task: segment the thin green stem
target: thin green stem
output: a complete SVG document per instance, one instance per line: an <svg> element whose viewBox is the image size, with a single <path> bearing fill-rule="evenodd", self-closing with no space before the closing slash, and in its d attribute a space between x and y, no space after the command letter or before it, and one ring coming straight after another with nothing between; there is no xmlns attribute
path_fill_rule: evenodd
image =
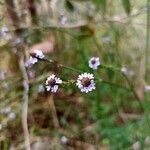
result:
<svg viewBox="0 0 150 150"><path fill-rule="evenodd" d="M115 68L112 66L101 65L101 68L104 69L109 69L113 71L117 71L121 73L122 76L123 74L123 76L127 82L129 87L129 89L126 89L130 91L131 91L139 104L140 107L145 114L145 109L141 101L141 100L137 94L135 90L133 85L126 75L120 70L122 69L116 68ZM146 119L149 127L150 129L150 122L148 117L146 113L145 116L146 114ZM107 81L103 81L103 80L100 82L104 82L110 84L109 82ZM112 82L111 85L112 85L116 86L116 84L114 85ZM117 86L117 87L121 87L122 86L118 85ZM125 87L123 87L123 88L127 88Z"/></svg>
<svg viewBox="0 0 150 150"><path fill-rule="evenodd" d="M134 89L134 87L128 78L121 70L121 69L111 66L101 65L101 69L109 69L113 71L117 71L117 72L121 73L126 80L128 84L129 88L129 89L126 87L124 87L115 83L114 83L107 81L97 78L96 79L97 82L99 82L111 85L112 86L118 87L124 89L128 91L131 91L137 100L143 112L145 112L145 110L143 104L142 104L140 99ZM50 60L46 58L42 60L46 61L51 64L54 64L56 67L61 68L67 69L75 72L82 73L83 71L76 69L60 64L59 64L56 62L52 60ZM62 84L67 84L76 82L74 80L70 80L70 82L65 82ZM150 123L147 115L146 114L146 119L149 127L150 127Z"/></svg>
<svg viewBox="0 0 150 150"><path fill-rule="evenodd" d="M56 62L52 60L50 60L46 58L44 60L51 64L55 64L56 66L56 67L60 68L58 67L70 70L78 73L82 73L83 71L70 67L60 64L59 64ZM99 82L113 86L124 89L125 90L129 91L131 90L126 87L122 86L118 84L103 80L99 78L96 78L96 81ZM110 69L114 71L120 71L120 69L112 67L112 66L101 65L101 68L108 69ZM63 82L66 84L67 84L67 82Z"/></svg>
<svg viewBox="0 0 150 150"><path fill-rule="evenodd" d="M141 107L142 111L144 112L146 116L146 120L149 127L150 129L150 122L148 116L145 112L145 109L142 103L140 98L138 96L134 89L133 85L132 84L126 75L122 73L122 74L126 80L128 84L130 89L134 95L138 102L140 107Z"/></svg>
<svg viewBox="0 0 150 150"><path fill-rule="evenodd" d="M42 60L44 60L51 64L53 64L57 67L60 68L64 68L75 72L82 73L83 71L77 69L67 66L60 64L59 65L56 61L50 60L46 58L44 59Z"/></svg>
<svg viewBox="0 0 150 150"><path fill-rule="evenodd" d="M119 88L123 89L127 91L130 91L130 89L126 87L122 86L118 84L107 81L101 79L97 79L97 81L102 83L106 84Z"/></svg>
<svg viewBox="0 0 150 150"><path fill-rule="evenodd" d="M84 72L77 69L73 68L60 64L59 66L58 64L58 67L67 69L75 72L81 73Z"/></svg>
<svg viewBox="0 0 150 150"><path fill-rule="evenodd" d="M115 66L110 66L101 64L100 67L100 69L111 69L109 70L121 72L121 69L119 68L113 67Z"/></svg>

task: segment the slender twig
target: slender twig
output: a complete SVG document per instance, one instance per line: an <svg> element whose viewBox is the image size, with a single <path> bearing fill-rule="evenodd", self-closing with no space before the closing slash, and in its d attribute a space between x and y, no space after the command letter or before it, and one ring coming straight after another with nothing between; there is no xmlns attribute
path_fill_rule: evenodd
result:
<svg viewBox="0 0 150 150"><path fill-rule="evenodd" d="M101 65L101 68L105 69L109 69L113 71L117 71L117 72L121 73L121 74L125 79L127 82L130 89L134 95L137 100L140 101L141 101L141 100L134 89L134 86L133 85L125 73L122 72L121 69L111 66L103 65ZM143 111L143 108L142 109Z"/></svg>
<svg viewBox="0 0 150 150"><path fill-rule="evenodd" d="M29 137L28 124L27 120L28 112L28 107L29 91L29 85L28 78L25 66L24 59L23 55L20 52L19 56L20 62L19 60L20 69L22 74L23 80L23 86L24 90L23 97L22 114L22 123L24 135L25 144L25 148L26 150L30 150L30 141Z"/></svg>
<svg viewBox="0 0 150 150"><path fill-rule="evenodd" d="M42 60L44 60L51 64L53 64L58 68L64 68L75 72L82 73L83 71L77 69L67 66L60 64L59 65L56 61L50 60L46 58L44 59Z"/></svg>
<svg viewBox="0 0 150 150"><path fill-rule="evenodd" d="M75 72L81 73L84 72L77 69L73 68L63 65L58 65L58 67L68 69Z"/></svg>
<svg viewBox="0 0 150 150"><path fill-rule="evenodd" d="M141 100L137 94L134 89L134 87L130 80L129 79L126 74L122 73L123 76L127 82L131 91L132 91L136 99L141 102ZM142 105L140 104L142 109L144 110Z"/></svg>
<svg viewBox="0 0 150 150"><path fill-rule="evenodd" d="M129 86L129 87L136 99L139 104L139 105L144 113L145 113L146 117L146 120L149 127L150 129L150 122L148 116L145 112L145 109L141 101L141 100L138 95L134 89L134 87L132 83L124 73L122 73L122 74L126 80Z"/></svg>

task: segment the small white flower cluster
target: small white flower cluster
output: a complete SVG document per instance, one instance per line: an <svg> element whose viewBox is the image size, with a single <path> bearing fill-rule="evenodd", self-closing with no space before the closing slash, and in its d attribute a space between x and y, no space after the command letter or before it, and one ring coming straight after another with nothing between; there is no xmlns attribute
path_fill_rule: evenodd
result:
<svg viewBox="0 0 150 150"><path fill-rule="evenodd" d="M5 72L2 70L0 70L0 80L4 80L5 78Z"/></svg>
<svg viewBox="0 0 150 150"><path fill-rule="evenodd" d="M52 75L50 75L47 79L45 83L46 87L47 92L48 91L52 91L50 92L56 93L58 89L59 84L63 83L62 82L62 80L54 75L53 73Z"/></svg>
<svg viewBox="0 0 150 150"><path fill-rule="evenodd" d="M40 50L34 50L34 53L32 53L32 56L38 59L43 59L45 57L42 51Z"/></svg>
<svg viewBox="0 0 150 150"><path fill-rule="evenodd" d="M45 91L44 85L40 84L38 87L38 93L41 93Z"/></svg>
<svg viewBox="0 0 150 150"><path fill-rule="evenodd" d="M106 44L110 43L111 41L111 37L109 36L103 36L102 38L102 42Z"/></svg>
<svg viewBox="0 0 150 150"><path fill-rule="evenodd" d="M7 107L0 109L0 113L3 114L7 115L8 119L11 120L15 119L16 118L16 114L12 111L11 107Z"/></svg>
<svg viewBox="0 0 150 150"><path fill-rule="evenodd" d="M95 85L94 78L93 74L88 73L84 73L80 75L79 74L76 84L81 91L82 92L88 93L89 92L95 89Z"/></svg>
<svg viewBox="0 0 150 150"><path fill-rule="evenodd" d="M122 67L121 70L122 73L127 74L128 73L128 69L126 67Z"/></svg>
<svg viewBox="0 0 150 150"><path fill-rule="evenodd" d="M79 75L76 82L76 86L82 91L80 92L84 92L87 93L95 89L96 88L95 85L96 85L94 81L94 75L90 73L83 73ZM60 84L62 84L62 80L54 75L53 73L52 75L50 75L47 79L45 84L46 88L46 90L51 92L56 93ZM89 67L95 70L96 69L98 69L99 64L100 66L100 61L98 57L92 57L89 61Z"/></svg>
<svg viewBox="0 0 150 150"><path fill-rule="evenodd" d="M14 112L10 112L8 115L8 119L12 120L16 118L16 114Z"/></svg>
<svg viewBox="0 0 150 150"><path fill-rule="evenodd" d="M27 61L25 65L27 67L31 68L34 64L38 62L39 59L43 59L45 57L42 51L40 50L34 50L34 54L33 52Z"/></svg>
<svg viewBox="0 0 150 150"><path fill-rule="evenodd" d="M0 108L0 113L5 114L7 114L11 112L11 107L6 107L1 109Z"/></svg>
<svg viewBox="0 0 150 150"><path fill-rule="evenodd" d="M145 85L144 90L148 92L149 90L150 92L150 85Z"/></svg>
<svg viewBox="0 0 150 150"><path fill-rule="evenodd" d="M95 85L94 78L93 74L88 73L84 73L79 75L77 80L76 83L77 87L82 91L80 92L84 92L87 93L95 89ZM46 87L45 85L47 91L49 91L53 93L56 93L60 84L62 84L62 80L54 75L53 73L52 75L50 75L47 79L45 83Z"/></svg>
<svg viewBox="0 0 150 150"><path fill-rule="evenodd" d="M64 25L67 23L68 19L64 14L61 14L59 19L61 24Z"/></svg>
<svg viewBox="0 0 150 150"><path fill-rule="evenodd" d="M127 67L123 66L120 71L125 75L132 76L134 75L134 72L133 71L128 69Z"/></svg>
<svg viewBox="0 0 150 150"><path fill-rule="evenodd" d="M38 59L34 57L30 56L25 65L27 67L31 68L34 64L38 62Z"/></svg>
<svg viewBox="0 0 150 150"><path fill-rule="evenodd" d="M98 68L99 65L100 67L100 62L99 57L92 57L89 61L89 67L95 70L99 69Z"/></svg>
<svg viewBox="0 0 150 150"><path fill-rule="evenodd" d="M69 139L65 136L62 136L60 140L62 144L67 144L68 140Z"/></svg>
<svg viewBox="0 0 150 150"><path fill-rule="evenodd" d="M1 37L6 40L8 41L12 39L12 37L7 27L5 26L3 26L0 30L0 37Z"/></svg>

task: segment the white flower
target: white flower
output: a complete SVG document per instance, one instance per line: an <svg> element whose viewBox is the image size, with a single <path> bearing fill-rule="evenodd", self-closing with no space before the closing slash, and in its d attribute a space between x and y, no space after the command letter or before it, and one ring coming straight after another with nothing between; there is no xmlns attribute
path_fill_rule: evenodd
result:
<svg viewBox="0 0 150 150"><path fill-rule="evenodd" d="M124 66L124 67L121 68L121 72L125 75L132 76L134 75L134 71L133 70L129 70L128 68Z"/></svg>
<svg viewBox="0 0 150 150"><path fill-rule="evenodd" d="M107 44L111 41L111 37L109 36L103 36L102 39L103 43Z"/></svg>
<svg viewBox="0 0 150 150"><path fill-rule="evenodd" d="M31 70L27 72L30 79L31 79L35 78L35 71Z"/></svg>
<svg viewBox="0 0 150 150"><path fill-rule="evenodd" d="M10 89L10 87L8 83L7 82L3 82L5 83L2 83L2 87L7 93Z"/></svg>
<svg viewBox="0 0 150 150"><path fill-rule="evenodd" d="M35 57L30 56L26 63L25 62L25 66L31 68L34 64L38 62L38 59Z"/></svg>
<svg viewBox="0 0 150 150"><path fill-rule="evenodd" d="M34 51L31 55L33 56L31 57L35 57L39 59L43 59L45 57L42 51L37 49L35 50Z"/></svg>
<svg viewBox="0 0 150 150"><path fill-rule="evenodd" d="M62 144L67 144L68 140L66 136L62 136L61 139L60 139Z"/></svg>
<svg viewBox="0 0 150 150"><path fill-rule="evenodd" d="M100 63L99 57L92 57L89 61L89 67L95 70L99 68L97 67L101 64Z"/></svg>
<svg viewBox="0 0 150 150"><path fill-rule="evenodd" d="M95 89L95 85L94 78L93 74L88 73L84 73L80 75L79 74L76 84L81 91L82 92L88 93L89 92Z"/></svg>
<svg viewBox="0 0 150 150"><path fill-rule="evenodd" d="M29 55L31 55L25 64L25 66L31 68L34 64L38 62L38 59L43 59L45 57L42 51L40 50L34 50L34 52Z"/></svg>
<svg viewBox="0 0 150 150"><path fill-rule="evenodd" d="M7 27L5 26L1 28L0 31L0 36L1 36L6 40L10 40L12 37Z"/></svg>
<svg viewBox="0 0 150 150"><path fill-rule="evenodd" d="M2 108L0 111L0 113L7 114L11 112L11 107L4 107L6 108Z"/></svg>
<svg viewBox="0 0 150 150"><path fill-rule="evenodd" d="M122 73L127 74L128 74L128 70L127 67L122 67L121 70Z"/></svg>
<svg viewBox="0 0 150 150"><path fill-rule="evenodd" d="M62 81L62 80L54 75L53 73L52 75L50 75L47 79L45 83L46 87L46 90L51 92L56 93L58 89L60 83L61 85Z"/></svg>
<svg viewBox="0 0 150 150"><path fill-rule="evenodd" d="M45 91L45 89L43 85L42 84L38 86L38 93L41 93Z"/></svg>
<svg viewBox="0 0 150 150"><path fill-rule="evenodd" d="M63 26L64 25L66 24L68 19L67 18L66 16L62 14L60 18L60 22Z"/></svg>
<svg viewBox="0 0 150 150"><path fill-rule="evenodd" d="M150 85L145 85L144 90L146 91L150 91Z"/></svg>
<svg viewBox="0 0 150 150"><path fill-rule="evenodd" d="M4 25L1 29L1 33L4 33L9 32L8 28L5 26Z"/></svg>
<svg viewBox="0 0 150 150"><path fill-rule="evenodd" d="M14 112L10 112L8 115L8 119L12 120L16 118L16 114Z"/></svg>
<svg viewBox="0 0 150 150"><path fill-rule="evenodd" d="M0 80L4 80L5 78L5 72L2 70L0 70Z"/></svg>

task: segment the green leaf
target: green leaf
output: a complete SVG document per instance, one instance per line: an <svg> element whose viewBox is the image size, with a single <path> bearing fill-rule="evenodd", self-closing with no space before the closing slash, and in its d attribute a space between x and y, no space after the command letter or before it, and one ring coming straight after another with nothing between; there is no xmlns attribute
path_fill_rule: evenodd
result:
<svg viewBox="0 0 150 150"><path fill-rule="evenodd" d="M130 0L122 0L122 3L126 13L129 15L131 12L131 7Z"/></svg>
<svg viewBox="0 0 150 150"><path fill-rule="evenodd" d="M70 0L66 0L65 3L66 8L70 11L74 11L74 7L71 1Z"/></svg>

